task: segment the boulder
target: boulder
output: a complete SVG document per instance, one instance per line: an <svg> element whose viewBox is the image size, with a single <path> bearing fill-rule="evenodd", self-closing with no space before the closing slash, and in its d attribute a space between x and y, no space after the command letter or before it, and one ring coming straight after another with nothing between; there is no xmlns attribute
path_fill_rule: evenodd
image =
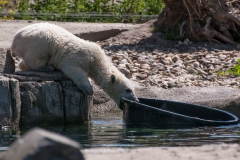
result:
<svg viewBox="0 0 240 160"><path fill-rule="evenodd" d="M9 79L5 77L1 76L0 77L0 104L1 102L0 107L1 105L0 110L0 121L1 125L9 125L9 124L11 120L11 96L9 83Z"/></svg>
<svg viewBox="0 0 240 160"><path fill-rule="evenodd" d="M47 72L31 71L16 71L18 72L14 72L14 74L8 75L5 76L11 77L17 79L21 82L32 81L42 82L43 81L57 81L68 80L68 79L62 72L56 71Z"/></svg>
<svg viewBox="0 0 240 160"><path fill-rule="evenodd" d="M99 87L97 86L93 83L93 92L94 90L93 99L93 103L92 112L99 113L109 112L120 111L120 109L118 109L118 107L114 101Z"/></svg>
<svg viewBox="0 0 240 160"><path fill-rule="evenodd" d="M72 81L65 77L62 73L57 71L48 72L27 71L23 72L17 72L14 74L4 74L0 80L0 86L2 94L2 101L0 101L0 109L5 110L1 113L7 114L1 117L6 118L7 115L11 117L9 120L15 123L19 122L19 118L20 119L22 127L27 126L56 124L81 124L91 119L91 115L92 97L85 96L77 87ZM21 117L20 114L20 107L21 109Z"/></svg>
<svg viewBox="0 0 240 160"><path fill-rule="evenodd" d="M85 158L84 157L80 150L81 148L80 144L66 137L38 128L33 128L28 132L21 138L16 141L9 147L8 151L2 155L1 159L8 160L77 160L82 160Z"/></svg>
<svg viewBox="0 0 240 160"><path fill-rule="evenodd" d="M50 123L59 124L64 124L64 114L63 97L62 90L63 90L60 84L60 83L52 81L46 81L40 82L31 81L27 82L20 82L20 88L22 104L21 108L22 112L21 117L21 124L25 126L25 125L38 124L46 124Z"/></svg>
<svg viewBox="0 0 240 160"><path fill-rule="evenodd" d="M11 124L13 128L17 128L20 120L21 104L21 102L20 89L18 80L17 80L13 78L12 77L9 81L11 97L11 112L12 110L11 119Z"/></svg>
<svg viewBox="0 0 240 160"><path fill-rule="evenodd" d="M64 113L64 122L67 124L79 124L83 122L89 121L91 118L92 101L92 98L93 97L84 95L75 85L72 81L68 80L64 81L61 81L60 83L62 87L63 91L62 90L63 95L63 99Z"/></svg>
<svg viewBox="0 0 240 160"><path fill-rule="evenodd" d="M10 51L2 48L0 48L0 74L6 73L7 74L12 74L15 70L15 63L11 55L10 56Z"/></svg>

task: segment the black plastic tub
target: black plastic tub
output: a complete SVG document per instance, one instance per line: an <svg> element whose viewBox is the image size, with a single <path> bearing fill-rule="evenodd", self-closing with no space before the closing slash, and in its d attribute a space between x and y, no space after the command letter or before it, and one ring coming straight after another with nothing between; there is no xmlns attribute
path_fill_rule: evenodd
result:
<svg viewBox="0 0 240 160"><path fill-rule="evenodd" d="M212 126L229 125L238 123L238 118L234 115L225 111L209 107L191 104L180 102L166 100L154 99L139 98L139 102L132 101L124 98L122 98L123 106L123 118L127 127L144 127L148 126L150 127L171 128L184 128L206 126Z"/></svg>

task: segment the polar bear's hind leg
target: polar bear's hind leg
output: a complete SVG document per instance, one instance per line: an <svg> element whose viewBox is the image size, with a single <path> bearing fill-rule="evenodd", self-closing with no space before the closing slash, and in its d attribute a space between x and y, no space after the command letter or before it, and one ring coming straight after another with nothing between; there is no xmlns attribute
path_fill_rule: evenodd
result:
<svg viewBox="0 0 240 160"><path fill-rule="evenodd" d="M50 72L55 70L54 67L50 66L45 66L38 68L34 69L30 69L33 71L46 72ZM21 60L18 66L21 71L29 71L30 70L26 65L23 60Z"/></svg>
<svg viewBox="0 0 240 160"><path fill-rule="evenodd" d="M29 69L25 64L23 60L21 60L19 64L19 69L22 71L28 71Z"/></svg>
<svg viewBox="0 0 240 160"><path fill-rule="evenodd" d="M51 66L47 65L48 61L48 59L50 58L46 57L35 56L37 57L32 56L35 58L28 59L24 59L26 60L22 61L23 63L19 65L19 68L22 70L20 67L20 65L25 65L28 70L37 71L47 72L50 71L54 71L54 68ZM38 55L36 54L30 53L32 54L27 54L30 55Z"/></svg>

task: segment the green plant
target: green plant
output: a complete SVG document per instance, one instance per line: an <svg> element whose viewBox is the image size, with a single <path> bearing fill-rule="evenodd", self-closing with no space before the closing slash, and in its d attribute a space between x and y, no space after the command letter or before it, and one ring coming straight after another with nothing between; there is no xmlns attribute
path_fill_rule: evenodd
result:
<svg viewBox="0 0 240 160"><path fill-rule="evenodd" d="M164 31L163 38L169 40L175 40L180 39L179 34L179 27L177 24L172 27L166 28Z"/></svg>
<svg viewBox="0 0 240 160"><path fill-rule="evenodd" d="M239 58L237 64L232 67L234 68L228 69L230 70L223 72L225 71L218 71L217 74L219 76L224 76L229 75L240 76L240 60Z"/></svg>
<svg viewBox="0 0 240 160"><path fill-rule="evenodd" d="M218 71L215 73L219 76L223 76L227 74L223 71Z"/></svg>
<svg viewBox="0 0 240 160"><path fill-rule="evenodd" d="M240 76L240 59L238 59L238 62L232 69L228 70L229 74L231 74L236 76Z"/></svg>
<svg viewBox="0 0 240 160"><path fill-rule="evenodd" d="M8 4L9 4L11 0L0 0L0 10L1 16L0 14L0 19L10 19L8 20L13 19L13 17L15 13L13 10L14 9L8 8ZM5 13L1 13L3 8L7 8L6 9Z"/></svg>
<svg viewBox="0 0 240 160"><path fill-rule="evenodd" d="M154 33L158 30L157 29L156 27L152 27L151 30L152 33Z"/></svg>
<svg viewBox="0 0 240 160"><path fill-rule="evenodd" d="M0 0L0 11L2 9L3 5L8 4L10 0Z"/></svg>
<svg viewBox="0 0 240 160"><path fill-rule="evenodd" d="M120 1L110 0L92 0L94 1L85 0L33 0L34 3L29 4L29 0L21 0L18 6L18 15L16 15L17 19L26 18L30 16L34 17L33 19L51 20L62 21L88 21L92 22L97 21L116 22L120 22L126 19L128 20L135 21L144 18L145 15L158 15L164 7L164 3L160 0L147 0L149 1L141 0L124 0ZM22 18L23 12L24 16Z"/></svg>

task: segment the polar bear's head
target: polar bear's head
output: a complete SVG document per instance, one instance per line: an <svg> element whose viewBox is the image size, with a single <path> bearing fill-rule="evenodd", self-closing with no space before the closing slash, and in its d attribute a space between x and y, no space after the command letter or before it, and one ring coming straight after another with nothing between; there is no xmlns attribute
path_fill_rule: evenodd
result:
<svg viewBox="0 0 240 160"><path fill-rule="evenodd" d="M120 105L121 99L122 97L126 98L130 100L138 101L138 100L134 92L133 84L122 74L120 73L116 73L118 74L112 74L109 81L108 90L107 92L109 96L113 99L119 108L122 109Z"/></svg>

